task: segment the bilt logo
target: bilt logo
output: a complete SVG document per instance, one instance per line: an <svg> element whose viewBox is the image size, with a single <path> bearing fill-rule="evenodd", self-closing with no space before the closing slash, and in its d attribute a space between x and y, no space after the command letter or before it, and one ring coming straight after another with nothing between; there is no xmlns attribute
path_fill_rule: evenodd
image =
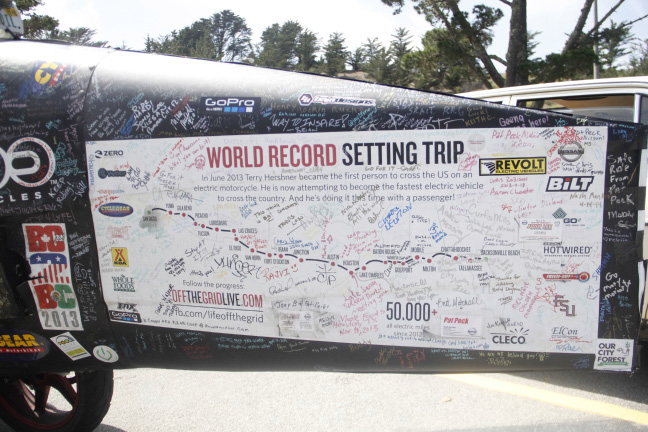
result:
<svg viewBox="0 0 648 432"><path fill-rule="evenodd" d="M257 113L260 102L260 98L253 97L249 98L227 97L207 97L201 99L200 112L204 114L253 114Z"/></svg>
<svg viewBox="0 0 648 432"><path fill-rule="evenodd" d="M572 176L568 177L560 176L551 176L548 181L546 191L549 192L584 192L588 190L594 180L594 176Z"/></svg>
<svg viewBox="0 0 648 432"><path fill-rule="evenodd" d="M112 248L112 259L114 267L129 267L129 263L128 258L127 249L118 247L116 248Z"/></svg>
<svg viewBox="0 0 648 432"><path fill-rule="evenodd" d="M520 329L511 329L509 333L492 333L492 339L493 343L498 344L512 344L519 345L526 344L526 340L525 336L528 335L528 329L518 328Z"/></svg>
<svg viewBox="0 0 648 432"><path fill-rule="evenodd" d="M534 158L496 158L480 159L480 176L503 175L521 175L546 174L546 157L536 157Z"/></svg>

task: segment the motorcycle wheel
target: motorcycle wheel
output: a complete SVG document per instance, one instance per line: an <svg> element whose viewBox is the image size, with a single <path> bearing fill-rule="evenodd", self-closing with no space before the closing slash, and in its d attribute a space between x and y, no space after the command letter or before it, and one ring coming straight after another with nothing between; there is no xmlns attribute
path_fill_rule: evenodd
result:
<svg viewBox="0 0 648 432"><path fill-rule="evenodd" d="M49 431L58 432L91 431L99 425L109 409L113 391L113 370L98 370L85 372L72 372L68 374L48 373L37 374L20 378L8 378L0 379L0 418L16 431L23 432Z"/></svg>

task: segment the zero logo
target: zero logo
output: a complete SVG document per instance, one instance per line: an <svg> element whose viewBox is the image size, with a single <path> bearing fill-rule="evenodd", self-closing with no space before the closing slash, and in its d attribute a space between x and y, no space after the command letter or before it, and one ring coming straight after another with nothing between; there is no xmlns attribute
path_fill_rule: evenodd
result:
<svg viewBox="0 0 648 432"><path fill-rule="evenodd" d="M3 166L0 169L0 188L4 187L10 179L22 186L27 187L37 187L46 183L52 176L55 170L56 164L55 156L51 149L46 143L39 139L31 137L26 137L18 140L13 143L6 152L0 149L0 158ZM33 143L43 149L47 157L47 164L41 164L41 156L30 148L34 148ZM19 168L14 167L14 162L23 159L32 159L32 165L27 167ZM23 180L21 176L36 175L32 177L33 182ZM20 149L20 147L28 147L25 149ZM32 143L31 147L27 143Z"/></svg>

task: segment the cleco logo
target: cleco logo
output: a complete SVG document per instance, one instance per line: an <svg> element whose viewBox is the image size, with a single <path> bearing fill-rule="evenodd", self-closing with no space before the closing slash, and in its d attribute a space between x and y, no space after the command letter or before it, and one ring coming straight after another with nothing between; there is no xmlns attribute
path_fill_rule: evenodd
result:
<svg viewBox="0 0 648 432"><path fill-rule="evenodd" d="M260 98L218 97L201 98L201 112L205 113L222 114L227 113L234 114L238 114L242 113L247 114L251 114L256 113L260 102Z"/></svg>
<svg viewBox="0 0 648 432"><path fill-rule="evenodd" d="M514 344L518 345L525 344L526 340L525 336L528 334L528 330L524 329L516 329L511 331L508 333L493 333L492 341L496 344Z"/></svg>
<svg viewBox="0 0 648 432"><path fill-rule="evenodd" d="M26 137L18 140L13 143L6 152L0 148L0 158L2 161L2 166L0 166L0 188L4 187L11 178L17 184L26 187L37 187L43 185L53 176L56 166L56 161L54 153L48 145L42 140L32 137ZM21 164L15 162L22 159L31 161L22 164L28 166L23 168L14 167ZM31 175L29 178L32 182L21 179L21 176L26 176ZM46 157L46 161L41 159Z"/></svg>

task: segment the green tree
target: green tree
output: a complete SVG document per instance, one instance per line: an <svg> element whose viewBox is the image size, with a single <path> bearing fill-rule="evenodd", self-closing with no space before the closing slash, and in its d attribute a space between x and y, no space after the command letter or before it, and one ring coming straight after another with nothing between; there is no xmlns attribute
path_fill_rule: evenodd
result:
<svg viewBox="0 0 648 432"><path fill-rule="evenodd" d="M99 41L93 40L96 33L96 30L85 27L80 27L76 28L73 28L63 31L56 29L49 32L48 37L49 39L53 39L67 41L76 45L80 45L98 47L106 47L109 43L106 41Z"/></svg>
<svg viewBox="0 0 648 432"><path fill-rule="evenodd" d="M362 46L357 48L352 52L351 52L349 56L348 63L351 67L354 72L362 69L367 59L366 49Z"/></svg>
<svg viewBox="0 0 648 432"><path fill-rule="evenodd" d="M617 61L622 57L628 55L631 42L634 37L631 32L631 28L624 22L618 24L611 20L610 26L604 29L600 32L598 41L600 50L599 59L601 65L608 69L614 69Z"/></svg>
<svg viewBox="0 0 648 432"><path fill-rule="evenodd" d="M470 15L461 9L458 0L411 0L416 10L423 15L434 26L440 25L446 30L455 47L455 52L462 60L482 85L487 88L524 84L531 81L548 81L579 78L586 75L596 60L593 42L599 34L605 34L604 25L610 17L626 0L619 0L594 24L591 30L585 32L585 27L591 12L594 0L583 0L583 6L574 27L568 35L562 52L551 54L544 59L532 59L529 52L526 4L526 0L499 0L511 9L511 16L509 32L509 43L506 60L488 53L488 46L492 40L492 28L504 14L500 9L477 4ZM380 0L386 4L396 8L395 13L400 12L406 0ZM504 78L495 66L496 61L507 67ZM635 23L648 17L648 15L622 25L629 27ZM612 51L607 50L617 59L622 52L615 52L612 46ZM618 35L619 31L610 26L611 31ZM411 60L417 56L409 56Z"/></svg>
<svg viewBox="0 0 648 432"><path fill-rule="evenodd" d="M43 4L43 0L16 0L15 5L20 12L22 17L24 30L23 38L30 39L44 39L48 37L49 32L56 30L59 24L58 20L50 16L37 14L34 9Z"/></svg>
<svg viewBox="0 0 648 432"><path fill-rule="evenodd" d="M252 50L251 43L251 32L244 19L235 14L228 9L213 15L209 18L203 18L178 31L173 31L169 34L153 39L149 37L145 40L145 51L154 52L194 57L222 61L243 61L247 59Z"/></svg>
<svg viewBox="0 0 648 432"><path fill-rule="evenodd" d="M294 70L305 72L314 70L317 65L316 57L319 50L319 45L317 35L306 28L298 35L295 53L297 58L297 64Z"/></svg>
<svg viewBox="0 0 648 432"><path fill-rule="evenodd" d="M334 32L329 37L327 44L325 44L322 65L322 70L326 75L335 76L339 73L344 72L347 60L350 54L345 45L345 40L341 33Z"/></svg>
<svg viewBox="0 0 648 432"><path fill-rule="evenodd" d="M411 71L414 78L414 86L419 89L428 90L444 90L454 92L462 91L463 84L480 80L480 67L478 61L462 56L470 42L465 39L460 41L455 40L448 30L440 27L427 32L422 39L422 49L413 51L405 55L402 61L405 68Z"/></svg>
<svg viewBox="0 0 648 432"><path fill-rule="evenodd" d="M410 44L412 37L407 29L403 28L397 28L390 45L390 49L393 59L392 84L393 84L405 87L410 85L412 81L412 75L410 69L406 67L404 60L405 56L411 52Z"/></svg>
<svg viewBox="0 0 648 432"><path fill-rule="evenodd" d="M298 53L299 37L303 30L300 24L294 21L287 21L281 26L276 23L265 29L261 37L260 50L257 57L256 64L260 66L272 67L287 70L293 70L296 66L298 62Z"/></svg>
<svg viewBox="0 0 648 432"><path fill-rule="evenodd" d="M384 84L392 84L393 69L392 56L389 50L382 46L382 45L377 38L370 39L368 38L366 43L362 45L365 55L365 62L361 66L371 80Z"/></svg>
<svg viewBox="0 0 648 432"><path fill-rule="evenodd" d="M632 52L628 68L624 74L630 76L639 76L648 75L648 39L641 41L634 41L632 44Z"/></svg>

